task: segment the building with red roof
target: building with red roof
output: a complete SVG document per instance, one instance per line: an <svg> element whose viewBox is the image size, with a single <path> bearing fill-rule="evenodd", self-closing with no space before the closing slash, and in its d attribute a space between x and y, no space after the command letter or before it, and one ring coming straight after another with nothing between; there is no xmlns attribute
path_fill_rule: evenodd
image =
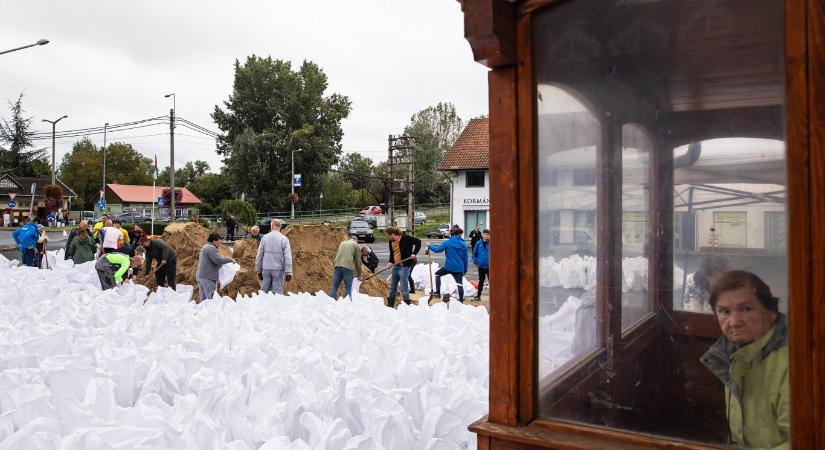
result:
<svg viewBox="0 0 825 450"><path fill-rule="evenodd" d="M105 211L110 214L117 215L129 215L133 214L148 217L152 215L153 201L156 216L169 216L168 205L158 205L158 200L166 186L136 185L114 184L106 184L105 198L106 204ZM178 187L182 195L181 200L176 203L176 217L187 217L191 215L191 209L202 201L185 187ZM96 203L99 199L100 195L94 198Z"/></svg>
<svg viewBox="0 0 825 450"><path fill-rule="evenodd" d="M487 117L471 119L454 144L445 154L438 168L447 173L451 180L450 209L451 224L457 224L465 230L465 238L476 225L481 229L489 228L489 210L490 206L489 195L489 122Z"/></svg>

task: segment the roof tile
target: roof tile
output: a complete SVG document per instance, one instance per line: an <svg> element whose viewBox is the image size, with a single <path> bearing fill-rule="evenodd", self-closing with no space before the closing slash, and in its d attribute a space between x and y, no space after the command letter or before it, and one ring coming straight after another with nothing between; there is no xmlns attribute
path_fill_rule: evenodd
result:
<svg viewBox="0 0 825 450"><path fill-rule="evenodd" d="M489 165L489 122L487 117L471 119L454 144L445 154L438 168L442 170L479 169L487 169Z"/></svg>

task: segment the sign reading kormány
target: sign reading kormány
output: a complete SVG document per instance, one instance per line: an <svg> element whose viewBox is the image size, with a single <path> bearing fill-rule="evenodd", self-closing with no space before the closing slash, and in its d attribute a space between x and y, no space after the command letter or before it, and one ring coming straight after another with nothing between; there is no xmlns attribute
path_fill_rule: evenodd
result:
<svg viewBox="0 0 825 450"><path fill-rule="evenodd" d="M489 198L464 198L462 204L465 205L489 205L490 203Z"/></svg>

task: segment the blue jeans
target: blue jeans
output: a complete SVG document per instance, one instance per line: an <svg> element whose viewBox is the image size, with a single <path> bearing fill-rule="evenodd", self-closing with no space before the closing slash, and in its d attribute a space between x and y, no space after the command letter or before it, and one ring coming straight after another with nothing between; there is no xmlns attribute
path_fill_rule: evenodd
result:
<svg viewBox="0 0 825 450"><path fill-rule="evenodd" d="M25 249L21 252L22 256L22 265L27 266L36 267L37 260L36 253L34 248Z"/></svg>
<svg viewBox="0 0 825 450"><path fill-rule="evenodd" d="M335 267L334 270L332 283L330 292L330 296L337 300L337 292L342 281L343 281L345 290L344 293L344 299L349 295L351 300L351 294L354 274L352 270L344 267Z"/></svg>
<svg viewBox="0 0 825 450"><path fill-rule="evenodd" d="M394 302L397 293L397 289L400 283L400 285L403 301L408 304L410 303L409 294L409 284L408 280L410 275L411 267L401 265L397 265L392 267L392 274L390 284L390 288L389 299ZM392 307L394 305L388 305Z"/></svg>

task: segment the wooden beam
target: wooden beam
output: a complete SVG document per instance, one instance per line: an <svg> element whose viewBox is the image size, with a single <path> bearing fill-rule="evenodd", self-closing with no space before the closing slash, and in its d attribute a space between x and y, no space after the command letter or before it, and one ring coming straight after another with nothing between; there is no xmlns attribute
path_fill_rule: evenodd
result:
<svg viewBox="0 0 825 450"><path fill-rule="evenodd" d="M496 218L491 221L491 260L490 273L495 282L491 283L490 298L495 300L490 302L490 403L489 418L491 422L507 425L517 425L519 389L519 308L520 282L519 263L520 259L519 212L514 206L519 204L518 114L517 105L517 72L514 67L493 70L489 73L490 155L490 184L496 188L490 190L491 216Z"/></svg>
<svg viewBox="0 0 825 450"><path fill-rule="evenodd" d="M470 44L475 61L492 68L504 67L515 64L516 58L515 19L516 5L502 0L463 0L462 5L464 13L464 35Z"/></svg>

